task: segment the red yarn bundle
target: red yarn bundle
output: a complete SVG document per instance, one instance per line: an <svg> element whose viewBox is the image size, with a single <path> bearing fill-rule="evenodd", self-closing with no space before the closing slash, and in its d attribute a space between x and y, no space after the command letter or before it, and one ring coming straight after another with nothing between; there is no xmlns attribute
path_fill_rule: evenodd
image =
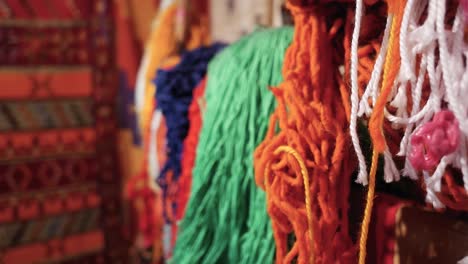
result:
<svg viewBox="0 0 468 264"><path fill-rule="evenodd" d="M206 76L193 91L193 98L189 110L188 116L190 125L187 136L184 141L183 149L182 170L178 185L178 192L177 203L178 205L176 215L176 220L181 220L185 214L185 210L190 194L192 179L192 170L195 164L196 150L198 144L200 129L201 131L202 122L203 98L206 85Z"/></svg>

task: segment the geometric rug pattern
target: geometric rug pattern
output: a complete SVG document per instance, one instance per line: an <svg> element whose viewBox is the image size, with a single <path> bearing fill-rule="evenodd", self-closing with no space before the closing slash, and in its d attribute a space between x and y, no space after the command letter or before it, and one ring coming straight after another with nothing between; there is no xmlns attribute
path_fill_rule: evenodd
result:
<svg viewBox="0 0 468 264"><path fill-rule="evenodd" d="M116 105L117 81L113 25L113 1L109 0L4 0L0 10L0 263L126 263L128 245L123 233L121 182L116 145Z"/></svg>

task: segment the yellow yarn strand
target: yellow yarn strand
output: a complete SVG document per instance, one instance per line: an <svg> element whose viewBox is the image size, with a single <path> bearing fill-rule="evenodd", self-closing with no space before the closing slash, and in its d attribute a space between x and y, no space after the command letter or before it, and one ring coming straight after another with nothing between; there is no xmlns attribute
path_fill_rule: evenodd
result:
<svg viewBox="0 0 468 264"><path fill-rule="evenodd" d="M378 163L379 154L384 152L386 147L385 137L383 134L384 109L387 98L392 86L393 80L397 73L398 67L395 67L395 63L400 63L398 59L399 57L398 50L399 32L401 24L401 13L405 0L395 0L393 1L389 1L389 15L392 15L391 24L392 22L389 39L389 44L385 60L381 92L380 96L375 103L374 110L369 122L369 130L373 145L372 163L369 178L369 184L366 203L363 220L361 227L361 232L359 248L359 264L364 264L366 260L367 248L367 240L370 221L372 213L375 190L375 180Z"/></svg>
<svg viewBox="0 0 468 264"><path fill-rule="evenodd" d="M374 149L372 157L372 163L369 176L369 185L367 194L367 198L366 207L365 206L363 221L361 227L361 233L359 247L359 264L365 264L366 259L367 247L367 240L370 222L372 213L374 196L375 192L375 183L376 173L378 165L378 161L379 153Z"/></svg>
<svg viewBox="0 0 468 264"><path fill-rule="evenodd" d="M306 213L308 222L308 232L310 244L311 248L313 245L313 228L311 204L311 200L309 186L310 180L308 172L305 163L302 158L296 150L289 146L284 145L278 147L274 152L275 156L283 152L284 152L293 156L299 164L303 180L305 196L306 209ZM314 259L313 248L311 250L312 252L310 262L311 264L314 263Z"/></svg>

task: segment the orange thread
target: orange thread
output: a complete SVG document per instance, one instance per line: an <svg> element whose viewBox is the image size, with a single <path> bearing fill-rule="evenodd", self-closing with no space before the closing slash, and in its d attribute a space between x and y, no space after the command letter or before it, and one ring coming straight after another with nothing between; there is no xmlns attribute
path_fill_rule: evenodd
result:
<svg viewBox="0 0 468 264"><path fill-rule="evenodd" d="M367 195L367 200L364 212L363 222L361 228L361 233L359 245L359 264L364 264L366 260L367 246L366 248L369 226L370 222L372 213L374 195L375 193L375 180L378 162L379 153L374 149L372 157L372 164L369 175L369 183Z"/></svg>
<svg viewBox="0 0 468 264"><path fill-rule="evenodd" d="M386 56L386 60L384 65L384 69L381 92L376 102L371 116L369 122L369 131L373 146L372 164L369 176L369 184L366 203L363 220L361 227L361 233L359 247L359 264L364 264L366 260L368 232L372 213L374 195L375 191L375 179L378 162L378 158L379 154L384 152L387 146L383 130L384 128L384 110L389 96L392 90L394 82L399 71L401 60L400 61L399 34L406 0L394 0L388 2L388 14L393 16L389 39L389 45Z"/></svg>
<svg viewBox="0 0 468 264"><path fill-rule="evenodd" d="M401 61L400 57L399 34L402 21L403 13L406 0L395 0L391 1L388 1L388 5L389 15L393 15L391 29L389 39L389 44L386 56L386 60L384 65L384 69L381 92L376 102L371 116L369 122L369 130L373 145L376 150L381 154L386 148L386 143L383 131L384 113L385 106L393 87L394 82L399 71Z"/></svg>

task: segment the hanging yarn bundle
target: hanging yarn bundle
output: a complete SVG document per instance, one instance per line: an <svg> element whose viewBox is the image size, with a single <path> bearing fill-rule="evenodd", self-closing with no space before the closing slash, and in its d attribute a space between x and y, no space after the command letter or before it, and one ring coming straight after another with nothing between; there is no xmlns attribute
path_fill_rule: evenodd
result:
<svg viewBox="0 0 468 264"><path fill-rule="evenodd" d="M174 28L175 26L175 19L177 11L177 3L170 3L172 4L160 8L159 13L153 25L154 29L151 33L147 45L137 76L135 91L135 109L138 115L138 120L140 131L143 135L148 132L154 107L154 95L156 88L153 83L154 78L157 70L168 56L175 54L177 50L177 41Z"/></svg>
<svg viewBox="0 0 468 264"><path fill-rule="evenodd" d="M384 177L387 182L399 180L400 172L393 151L389 151L391 140L387 140L390 134L401 133L402 139L395 142L400 145L396 155L404 158L403 174L417 180L421 174L427 191L426 200L436 208L447 206L460 210L468 210L468 173L466 140L468 133L468 124L466 120L468 113L468 106L462 102L466 101L468 78L466 63L468 46L464 41L465 29L463 9L457 6L455 1L444 1L432 0L419 2L412 0L406 1L388 1L388 16L386 28L378 58L372 71L372 76L362 96L358 98L356 82L352 81L353 87L352 103L357 114L351 115L351 119L355 120L359 117L369 117L369 129L374 147L377 153L384 153ZM365 163L361 163L359 181L365 183L367 179ZM357 1L357 22L363 11L362 1ZM358 157L363 158L359 144L354 144ZM359 33L359 22L355 28L356 37ZM351 133L354 142L358 142L356 134ZM357 48L359 39L355 37L353 42ZM464 188L455 182L464 181ZM357 77L357 72L353 71L352 76ZM392 125L385 128L385 123ZM355 125L350 131L356 130Z"/></svg>
<svg viewBox="0 0 468 264"><path fill-rule="evenodd" d="M157 108L162 112L167 128L166 140L167 159L161 170L158 180L158 182L162 190L163 202L163 212L166 222L173 223L172 229L176 229L175 220L176 222L175 214L177 207L176 199L178 191L178 181L181 171L181 160L183 148L183 141L187 135L189 127L188 113L188 109L193 97L193 91L206 74L208 63L218 51L225 46L221 44L215 44L208 47L202 47L182 54L179 64L172 68L167 70L159 69L155 81L156 86L158 87L156 95Z"/></svg>
<svg viewBox="0 0 468 264"><path fill-rule="evenodd" d="M205 107L204 98L206 83L206 76L193 91L193 99L188 110L189 130L183 144L183 149L181 169L182 169L178 184L177 205L176 219L180 221L183 217L190 193L192 178L192 172L195 162L196 153L202 122L202 116Z"/></svg>
<svg viewBox="0 0 468 264"><path fill-rule="evenodd" d="M154 94L156 90L153 81L158 68L160 68L169 57L177 54L181 48L191 50L202 45L206 45L210 43L208 24L208 9L206 0L194 0L190 1L192 4L189 9L184 1L178 0L168 0L161 3L157 16L152 26L153 29L146 45L144 55L137 76L135 91L135 109L138 115L138 121L140 128L140 132L144 134L148 132L154 107ZM180 34L180 27L184 32Z"/></svg>
<svg viewBox="0 0 468 264"><path fill-rule="evenodd" d="M253 151L265 134L269 117L275 106L274 98L267 87L281 82L281 67L283 63L284 53L292 38L292 31L289 27L272 30L261 30L243 38L225 49L209 65L206 93L206 106L193 174L192 191L185 215L181 223L172 263L270 263L273 259L274 249L270 223L265 207L265 195L256 189L253 176Z"/></svg>
<svg viewBox="0 0 468 264"><path fill-rule="evenodd" d="M349 235L348 219L350 179L355 166L352 155L348 147L350 143L347 131L348 94L338 67L344 62L339 50L332 44L337 42L337 33L341 30L344 21L338 18L337 7L319 3L312 6L301 6L298 1L290 1L286 4L293 14L295 25L294 41L287 51L283 71L285 81L278 87L272 90L278 102L278 106L271 118L267 136L255 152L255 173L256 183L266 192L268 212L271 218L276 244L276 263L354 263L356 259L355 248ZM295 241L290 245L291 237Z"/></svg>
<svg viewBox="0 0 468 264"><path fill-rule="evenodd" d="M146 156L143 166L143 170L148 170L150 179L155 179L159 174L159 165L157 160L166 160L161 155L157 155L156 140L155 133L161 134L165 129L164 117L155 107L154 95L156 91L154 80L158 68L167 66L171 67L179 62L179 58L178 53L182 47L190 50L201 45L209 43L210 39L208 31L207 8L205 0L194 0L192 8L188 8L184 2L179 0L168 0L162 2L152 26L153 29L146 45L144 55L137 76L135 91L135 109L137 114L140 131L143 137L143 148ZM183 33L179 33L181 26L183 29ZM189 23L184 22L189 19Z"/></svg>
<svg viewBox="0 0 468 264"><path fill-rule="evenodd" d="M397 0L387 1L388 15L382 42L375 64L367 69L372 69L370 79L361 70L359 48L361 26L364 30L368 24L362 20L364 12L363 0L357 0L356 5L356 23L353 34L351 53L351 81L352 87L351 100L352 104L350 132L359 162L359 173L357 181L367 185L369 179L369 192L362 226L360 244L360 263L364 263L367 235L373 203L376 173L379 155L383 153L384 163L384 179L388 182L400 180L400 170L412 179L418 179L421 174L426 188L426 201L436 208L447 206L459 210L468 210L468 173L466 140L468 128L467 118L468 108L462 101L466 101L468 73L466 66L468 46L464 41L464 16L462 10L455 1L427 0L429 1ZM369 176L357 133L357 118L366 118L374 150ZM365 90L361 90L362 78L368 80ZM404 159L404 166L399 166L398 155ZM456 182L464 181L464 187Z"/></svg>

